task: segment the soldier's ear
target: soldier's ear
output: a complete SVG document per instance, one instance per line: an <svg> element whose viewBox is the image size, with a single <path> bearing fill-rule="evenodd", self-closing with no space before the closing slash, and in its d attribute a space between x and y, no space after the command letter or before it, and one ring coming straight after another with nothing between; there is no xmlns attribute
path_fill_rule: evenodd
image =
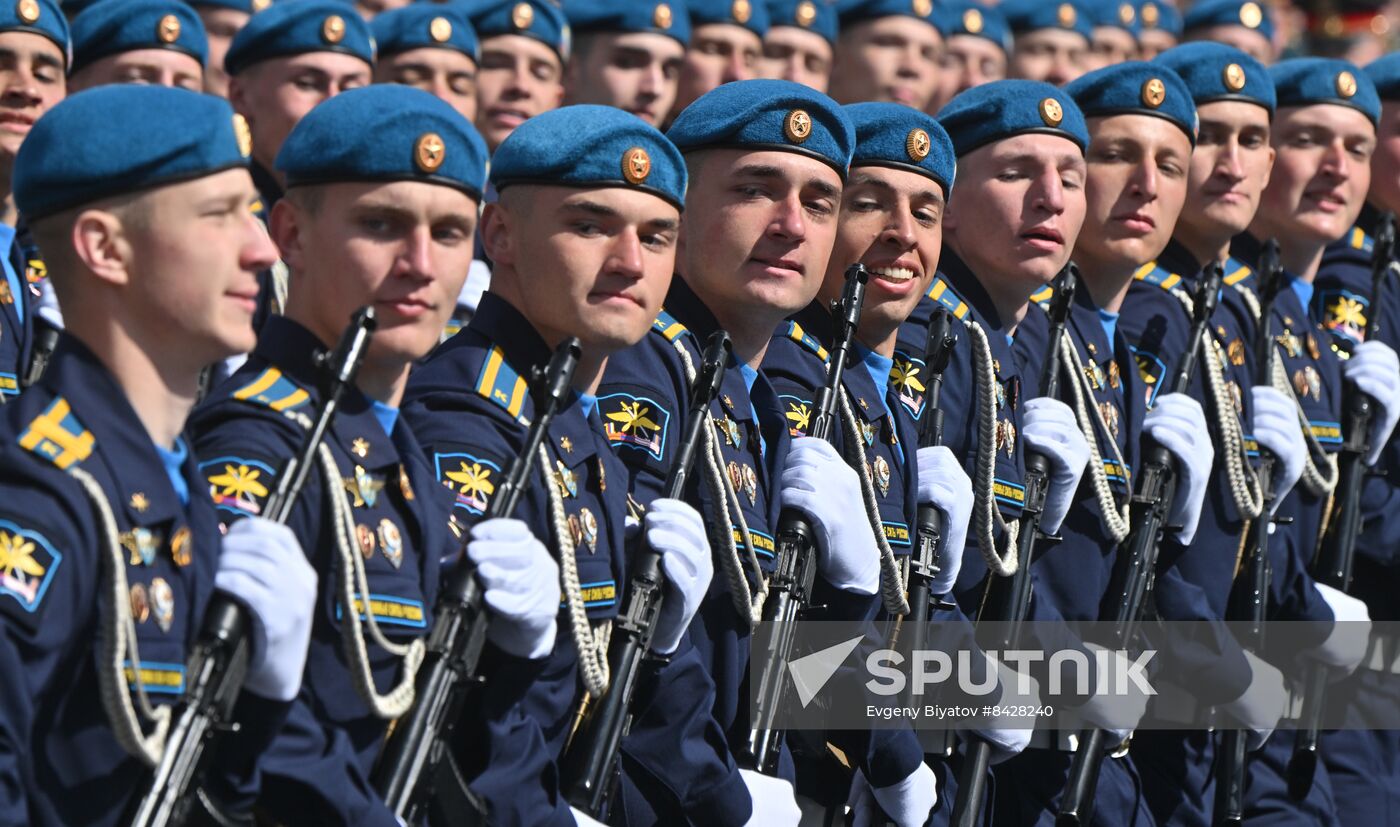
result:
<svg viewBox="0 0 1400 827"><path fill-rule="evenodd" d="M293 198L284 197L274 205L269 216L269 233L289 271L294 273L303 271L304 256L301 236L302 220L301 210L293 203Z"/></svg>
<svg viewBox="0 0 1400 827"><path fill-rule="evenodd" d="M114 286L125 286L129 281L129 269L133 256L133 249L121 219L113 212L102 209L86 209L77 214L73 222L71 240L75 255L97 279Z"/></svg>
<svg viewBox="0 0 1400 827"><path fill-rule="evenodd" d="M484 208L481 219L480 230L486 254L493 263L514 266L516 262L515 247L511 229L511 217L509 211L499 203L487 203Z"/></svg>

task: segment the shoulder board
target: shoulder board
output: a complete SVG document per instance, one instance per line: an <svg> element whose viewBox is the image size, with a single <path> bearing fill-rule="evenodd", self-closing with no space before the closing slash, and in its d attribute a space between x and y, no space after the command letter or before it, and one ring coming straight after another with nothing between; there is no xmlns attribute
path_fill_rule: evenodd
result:
<svg viewBox="0 0 1400 827"><path fill-rule="evenodd" d="M475 387L475 393L504 408L511 417L519 417L528 395L528 381L522 377L508 364L500 347L496 346L491 349L484 362Z"/></svg>
<svg viewBox="0 0 1400 827"><path fill-rule="evenodd" d="M1162 268L1152 261L1139 268L1134 274L1135 280L1156 286L1166 291L1170 291L1181 284L1181 277Z"/></svg>
<svg viewBox="0 0 1400 827"><path fill-rule="evenodd" d="M1030 296L1030 301L1035 304L1047 309L1054 295L1054 285L1047 285Z"/></svg>
<svg viewBox="0 0 1400 827"><path fill-rule="evenodd" d="M1228 286L1234 286L1239 284L1253 274L1252 268L1235 258L1231 256L1226 263L1226 272L1223 278L1223 283Z"/></svg>
<svg viewBox="0 0 1400 827"><path fill-rule="evenodd" d="M927 294L928 298L938 302L950 311L959 320L965 319L969 311L967 304L955 293L942 276L936 276Z"/></svg>
<svg viewBox="0 0 1400 827"><path fill-rule="evenodd" d="M253 381L233 393L233 399L267 407L278 412L301 409L310 406L310 393L286 376L278 368L269 367Z"/></svg>
<svg viewBox="0 0 1400 827"><path fill-rule="evenodd" d="M18 441L20 446L64 470L87 459L93 450L95 440L93 436L72 412L70 403L63 396L57 396L41 414L29 422L22 432Z"/></svg>
<svg viewBox="0 0 1400 827"><path fill-rule="evenodd" d="M662 308L652 326L653 331L659 333L669 341L673 341L681 335L687 332L687 328Z"/></svg>
<svg viewBox="0 0 1400 827"><path fill-rule="evenodd" d="M789 321L786 325L784 335L815 355L824 362L828 360L829 353L816 339L805 331L800 324L794 321Z"/></svg>
<svg viewBox="0 0 1400 827"><path fill-rule="evenodd" d="M1373 241L1372 237L1359 227L1353 227L1346 237L1348 245L1354 249L1370 252L1373 246Z"/></svg>

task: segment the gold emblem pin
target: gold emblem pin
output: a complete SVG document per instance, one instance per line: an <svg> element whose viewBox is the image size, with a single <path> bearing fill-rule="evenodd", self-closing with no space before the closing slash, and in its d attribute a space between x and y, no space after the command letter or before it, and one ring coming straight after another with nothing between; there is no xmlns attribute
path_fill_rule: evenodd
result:
<svg viewBox="0 0 1400 827"><path fill-rule="evenodd" d="M906 138L905 148L908 155L915 163L922 162L929 154L931 147L931 141L927 132L919 127L910 131Z"/></svg>
<svg viewBox="0 0 1400 827"><path fill-rule="evenodd" d="M173 560L177 566L183 567L189 565L192 561L192 551L191 544L192 534L190 529L186 526L181 526L172 538L170 547Z"/></svg>
<svg viewBox="0 0 1400 827"><path fill-rule="evenodd" d="M752 15L752 8L750 0L734 0L731 9L731 15L736 22L740 24L748 23Z"/></svg>
<svg viewBox="0 0 1400 827"><path fill-rule="evenodd" d="M252 136L250 128L243 115L235 113L232 118L232 124L239 152L245 159L251 155L252 147Z"/></svg>
<svg viewBox="0 0 1400 827"><path fill-rule="evenodd" d="M514 6L511 17L512 23L516 29L524 30L529 29L533 22L535 17L535 13L532 6L528 3L522 2Z"/></svg>
<svg viewBox="0 0 1400 827"><path fill-rule="evenodd" d="M1073 27L1077 19L1077 13L1073 5L1066 3L1062 3L1057 10L1057 21L1061 27L1068 28Z"/></svg>
<svg viewBox="0 0 1400 827"><path fill-rule="evenodd" d="M797 24L804 28L808 28L815 22L817 15L817 9L814 3L809 0L803 0L796 8L794 14L794 19Z"/></svg>
<svg viewBox="0 0 1400 827"><path fill-rule="evenodd" d="M983 17L979 9L972 8L965 11L962 18L963 27L969 34L977 34L982 31L984 24Z"/></svg>
<svg viewBox="0 0 1400 827"><path fill-rule="evenodd" d="M1141 11L1141 21L1144 27L1149 28L1155 28L1160 21L1160 12L1156 5L1152 3L1145 4Z"/></svg>
<svg viewBox="0 0 1400 827"><path fill-rule="evenodd" d="M129 499L130 507L139 513L143 513L148 509L150 504L147 496L142 492L134 492Z"/></svg>
<svg viewBox="0 0 1400 827"><path fill-rule="evenodd" d="M21 0L17 4L16 9L16 13L21 22L28 24L33 24L40 18L41 10L37 0Z"/></svg>
<svg viewBox="0 0 1400 827"><path fill-rule="evenodd" d="M1230 63L1225 68L1223 72L1223 82L1227 89L1232 92L1237 92L1244 88L1246 81L1246 74L1244 69L1237 63Z"/></svg>
<svg viewBox="0 0 1400 827"><path fill-rule="evenodd" d="M181 25L179 20L174 14L167 14L160 19L157 28L157 37L160 42L168 44L173 43L178 39L181 32Z"/></svg>
<svg viewBox="0 0 1400 827"><path fill-rule="evenodd" d="M1151 78L1143 84L1141 91L1141 100L1147 107L1155 109L1161 106L1165 99L1166 95L1166 91L1165 86L1162 80L1158 78Z"/></svg>
<svg viewBox="0 0 1400 827"><path fill-rule="evenodd" d="M346 24L344 19L338 15L330 15L324 20L321 33L324 41L331 44L338 44L343 40L346 32Z"/></svg>
<svg viewBox="0 0 1400 827"><path fill-rule="evenodd" d="M362 458L366 457L370 447L368 441L362 438L356 438L352 443L352 452Z"/></svg>
<svg viewBox="0 0 1400 827"><path fill-rule="evenodd" d="M660 3L654 8L653 19L653 24L656 28L664 30L670 29L674 21L674 15L670 6L665 3Z"/></svg>
<svg viewBox="0 0 1400 827"><path fill-rule="evenodd" d="M1335 83L1336 89L1339 95L1343 98L1351 98L1357 93L1357 84L1355 76L1350 71L1342 71L1337 76Z"/></svg>
<svg viewBox="0 0 1400 827"><path fill-rule="evenodd" d="M1135 8L1129 3L1125 3L1120 4L1118 11L1118 16L1121 23L1126 26L1132 24L1136 16Z"/></svg>
<svg viewBox="0 0 1400 827"><path fill-rule="evenodd" d="M922 17L926 17L932 12L933 6L932 0L912 0L911 8L915 15Z"/></svg>
<svg viewBox="0 0 1400 827"><path fill-rule="evenodd" d="M1241 6L1239 14L1240 21L1245 27L1253 29L1258 28L1261 24L1263 20L1263 13L1261 7L1253 2L1247 2Z"/></svg>
<svg viewBox="0 0 1400 827"><path fill-rule="evenodd" d="M267 9L271 4L272 0L252 0L250 5L253 12L257 12Z"/></svg>
<svg viewBox="0 0 1400 827"><path fill-rule="evenodd" d="M633 147L624 153L622 159L622 173L625 180L630 184L639 185L645 181L651 170L651 160L646 150L640 147Z"/></svg>
<svg viewBox="0 0 1400 827"><path fill-rule="evenodd" d="M435 42L442 43L447 41L452 35L452 26L450 21L444 17L439 16L432 19L429 26L429 32L431 39Z"/></svg>
<svg viewBox="0 0 1400 827"><path fill-rule="evenodd" d="M426 173L436 172L442 165L445 159L445 145L441 137L435 133L430 132L422 135L416 141L414 151L414 160L419 169Z"/></svg>
<svg viewBox="0 0 1400 827"><path fill-rule="evenodd" d="M810 136L812 129L812 121L810 115L802 109L795 109L790 112L785 119L784 126L784 132L790 142L801 144Z"/></svg>
<svg viewBox="0 0 1400 827"><path fill-rule="evenodd" d="M1063 118L1063 109L1060 103L1056 100L1052 98L1044 98L1039 105L1039 112L1042 119L1048 126L1055 127L1059 126Z"/></svg>

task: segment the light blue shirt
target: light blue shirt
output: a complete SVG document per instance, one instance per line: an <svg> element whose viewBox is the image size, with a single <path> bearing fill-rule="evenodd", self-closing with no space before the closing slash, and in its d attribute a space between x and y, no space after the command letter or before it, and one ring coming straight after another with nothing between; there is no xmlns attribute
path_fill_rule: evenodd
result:
<svg viewBox="0 0 1400 827"><path fill-rule="evenodd" d="M1100 321L1108 340L1111 352L1116 356L1115 338L1116 328L1120 315L1099 308L1098 313Z"/></svg>
<svg viewBox="0 0 1400 827"><path fill-rule="evenodd" d="M597 397L590 394L578 393L579 403L582 409L585 418L590 418L597 405Z"/></svg>
<svg viewBox="0 0 1400 827"><path fill-rule="evenodd" d="M762 435L759 418L756 409L752 401L752 389L758 377L758 371L742 362L739 366L740 373L750 397L750 408L756 430L759 435L761 456L766 457L766 441Z"/></svg>
<svg viewBox="0 0 1400 827"><path fill-rule="evenodd" d="M373 412L380 425L386 434L391 436L399 415L399 410L381 402L376 401L372 403Z"/></svg>
<svg viewBox="0 0 1400 827"><path fill-rule="evenodd" d="M1314 284L1300 277L1294 276L1291 280L1290 286L1298 297L1305 311L1309 309L1315 288Z"/></svg>
<svg viewBox="0 0 1400 827"><path fill-rule="evenodd" d="M890 427L893 428L893 417L886 401L891 371L893 367L893 359L885 357L856 343L856 348L862 359L862 363L874 382L879 392L878 403L885 414L890 420ZM903 462L903 451L892 451L898 462Z"/></svg>
<svg viewBox="0 0 1400 827"><path fill-rule="evenodd" d="M188 448L182 438L177 438L174 445L173 449L167 449L157 445L155 447L173 488L183 506L188 506L190 501L190 493L188 484L183 475L181 469L188 455Z"/></svg>
<svg viewBox="0 0 1400 827"><path fill-rule="evenodd" d="M9 254L15 239L16 229L0 221L0 251L4 252L3 258L0 263L3 267L5 277L13 297L17 316L22 319L24 315L24 289L26 285L13 268Z"/></svg>

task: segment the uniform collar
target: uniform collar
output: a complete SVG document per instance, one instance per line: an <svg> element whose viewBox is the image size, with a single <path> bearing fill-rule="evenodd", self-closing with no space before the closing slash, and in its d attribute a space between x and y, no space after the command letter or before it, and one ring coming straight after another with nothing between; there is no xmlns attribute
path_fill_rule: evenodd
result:
<svg viewBox="0 0 1400 827"><path fill-rule="evenodd" d="M1194 282L1198 276L1203 266L1181 242L1172 238L1157 259L1157 265L1168 272L1181 276L1183 280Z"/></svg>
<svg viewBox="0 0 1400 827"><path fill-rule="evenodd" d="M697 337L697 346L702 346L711 334L720 328L719 322L710 310L688 285L683 276L676 274L665 300L664 309Z"/></svg>
<svg viewBox="0 0 1400 827"><path fill-rule="evenodd" d="M992 332L1006 334L1008 326L1001 319L991 298L977 277L963 260L950 250L945 249L941 255L939 272L956 291L958 295L971 306L980 322Z"/></svg>
<svg viewBox="0 0 1400 827"><path fill-rule="evenodd" d="M1370 201L1366 201L1363 206L1355 225L1364 231L1368 236L1374 238L1383 212L1381 209L1373 205Z"/></svg>

